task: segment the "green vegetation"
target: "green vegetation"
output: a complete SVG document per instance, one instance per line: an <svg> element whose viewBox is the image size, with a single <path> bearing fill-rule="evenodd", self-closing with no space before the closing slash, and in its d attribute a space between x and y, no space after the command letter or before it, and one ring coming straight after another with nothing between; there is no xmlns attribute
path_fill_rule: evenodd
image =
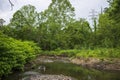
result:
<svg viewBox="0 0 120 80"><path fill-rule="evenodd" d="M47 51L41 51L40 55L41 54L42 55L46 55L53 56L51 55L56 56L65 56L72 57L76 57L80 58L81 57L86 58L90 57L103 58L120 58L120 49L114 48L100 48L92 50L90 49L83 49L79 50L75 49L69 50L61 50Z"/></svg>
<svg viewBox="0 0 120 80"><path fill-rule="evenodd" d="M29 61L33 59L37 54L38 53L40 52L40 48L36 46L36 44L32 42L24 41L16 40L7 36L2 34L1 32L0 34L0 76L3 75L10 73L12 69L22 69L24 68L24 64Z"/></svg>
<svg viewBox="0 0 120 80"><path fill-rule="evenodd" d="M81 18L78 20L75 19L75 12L74 14L75 9L72 6L69 0L52 0L52 2L46 10L42 12L37 12L35 7L31 5L26 5L14 13L13 17L8 25L0 26L0 32L1 30L0 37L0 75L4 75L10 73L12 69L22 69L25 63L28 62L36 56L38 52L39 53L42 55L58 55L74 57L95 57L116 58L120 58L120 9L119 4L120 6L120 0L109 0L110 6L110 7L106 9L103 13L99 14L99 17L98 24L94 21L96 25L94 25L94 30L89 24L89 22L84 19ZM40 52L39 52L40 48L44 51ZM39 47L36 46L38 45Z"/></svg>

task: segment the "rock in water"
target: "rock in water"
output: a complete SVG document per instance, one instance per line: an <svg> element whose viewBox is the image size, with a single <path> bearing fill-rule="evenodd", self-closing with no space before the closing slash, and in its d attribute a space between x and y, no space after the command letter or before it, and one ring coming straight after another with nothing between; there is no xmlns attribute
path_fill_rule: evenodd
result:
<svg viewBox="0 0 120 80"><path fill-rule="evenodd" d="M46 67L44 66L39 66L38 69L45 72L46 71Z"/></svg>

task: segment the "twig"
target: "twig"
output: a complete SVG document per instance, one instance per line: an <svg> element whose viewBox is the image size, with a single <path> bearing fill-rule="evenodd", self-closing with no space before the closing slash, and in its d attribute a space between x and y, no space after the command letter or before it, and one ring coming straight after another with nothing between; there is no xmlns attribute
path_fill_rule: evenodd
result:
<svg viewBox="0 0 120 80"><path fill-rule="evenodd" d="M8 0L11 6L11 10L13 10L13 8L14 4L10 1L12 0Z"/></svg>

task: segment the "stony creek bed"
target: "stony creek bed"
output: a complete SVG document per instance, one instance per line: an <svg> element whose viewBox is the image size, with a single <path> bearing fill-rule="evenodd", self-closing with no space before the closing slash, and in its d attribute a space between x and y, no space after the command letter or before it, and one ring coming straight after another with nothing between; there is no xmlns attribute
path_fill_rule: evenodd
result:
<svg viewBox="0 0 120 80"><path fill-rule="evenodd" d="M117 66L117 70L112 69L114 70L101 69L99 67L102 65L97 64L99 69L94 68L92 65L92 63L86 62L85 66L82 62L77 59L78 60L74 59L71 59L67 57L55 57L45 56L41 56L37 58L37 59L30 63L25 65L25 71L22 72L18 71L14 71L13 74L11 74L4 78L3 80L120 80L120 75L119 66L118 64ZM76 63L80 62L79 63L79 64ZM94 63L94 60L91 61L93 61ZM78 65L81 64L83 65ZM90 61L89 59L88 61ZM119 64L119 62L117 63ZM88 66L89 65L91 66ZM97 61L96 59L95 62L96 60Z"/></svg>

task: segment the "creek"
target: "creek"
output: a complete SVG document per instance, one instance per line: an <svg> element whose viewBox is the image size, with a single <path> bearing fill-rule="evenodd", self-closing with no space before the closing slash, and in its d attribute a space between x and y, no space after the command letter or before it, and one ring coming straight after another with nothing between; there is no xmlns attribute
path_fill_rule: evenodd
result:
<svg viewBox="0 0 120 80"><path fill-rule="evenodd" d="M69 62L69 60L65 59L41 59L40 63L35 66L33 67L35 68L28 69L23 72L16 71L12 74L11 74L4 78L4 80L29 80L28 77L32 75L47 75L45 74L50 75L63 75L72 77L75 80L120 80L120 72L118 71L108 71L98 70L90 68L83 67Z"/></svg>

